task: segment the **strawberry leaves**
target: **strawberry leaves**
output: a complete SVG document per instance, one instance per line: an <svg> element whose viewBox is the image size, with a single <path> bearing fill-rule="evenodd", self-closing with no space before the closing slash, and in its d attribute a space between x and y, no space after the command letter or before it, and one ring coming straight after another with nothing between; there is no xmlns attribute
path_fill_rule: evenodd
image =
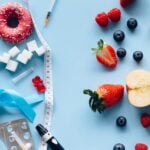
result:
<svg viewBox="0 0 150 150"><path fill-rule="evenodd" d="M97 44L98 44L98 47L100 50L103 49L104 41L101 39L100 39Z"/></svg>
<svg viewBox="0 0 150 150"><path fill-rule="evenodd" d="M97 53L101 50L102 50L104 45L104 41L101 39L97 42L98 46L97 48L92 48L92 52Z"/></svg>
<svg viewBox="0 0 150 150"><path fill-rule="evenodd" d="M105 106L103 103L103 99L99 97L99 96L96 91L92 91L88 89L86 90L84 90L83 93L90 96L89 103L90 108L94 111L93 112L99 111L97 112L102 113L103 110L104 112Z"/></svg>

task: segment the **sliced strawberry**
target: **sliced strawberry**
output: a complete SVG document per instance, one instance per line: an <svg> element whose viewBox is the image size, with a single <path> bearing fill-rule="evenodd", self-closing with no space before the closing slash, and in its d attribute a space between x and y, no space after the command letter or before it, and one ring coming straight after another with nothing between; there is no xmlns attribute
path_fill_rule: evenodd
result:
<svg viewBox="0 0 150 150"><path fill-rule="evenodd" d="M100 63L107 67L112 68L116 67L116 66L118 62L115 51L110 45L106 44L104 44L103 40L100 40L98 43L98 48L94 48L92 49L96 54L96 58L98 61Z"/></svg>
<svg viewBox="0 0 150 150"><path fill-rule="evenodd" d="M120 101L123 95L124 89L125 88L121 85L105 84L100 86L99 86L96 91L92 91L88 89L89 90L84 90L84 94L90 95L89 106L90 104L91 109L95 112L97 111L101 113L102 111L115 105Z"/></svg>

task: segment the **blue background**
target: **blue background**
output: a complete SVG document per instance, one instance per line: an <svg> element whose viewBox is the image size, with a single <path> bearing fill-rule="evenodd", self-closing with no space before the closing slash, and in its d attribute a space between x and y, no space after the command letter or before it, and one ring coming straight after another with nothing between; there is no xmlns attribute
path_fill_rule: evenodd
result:
<svg viewBox="0 0 150 150"><path fill-rule="evenodd" d="M116 83L125 84L125 78L128 72L134 69L140 68L149 70L150 59L150 52L149 48L150 38L150 24L149 20L150 8L150 0L137 0L132 6L125 10L120 7L118 0L68 0L57 0L54 10L47 27L43 27L43 19L48 11L50 0L32 0L32 11L40 30L52 48L53 60L53 71L54 93L54 112L52 122L52 132L67 150L111 150L116 143L123 143L126 147L127 150L133 150L136 143L142 142L150 146L150 130L147 130L141 127L139 119L142 112L150 112L150 108L139 109L135 108L128 103L126 92L123 101L116 106L106 111L101 115L97 113L93 113L88 106L88 97L82 94L83 89L88 88L94 89L97 85L105 83ZM0 88L11 88L16 90L23 95L29 95L36 92L31 83L31 79L36 75L40 75L43 76L43 58L35 58L26 66L21 66L15 74L10 73L1 66L0 71ZM127 51L127 56L123 61L119 61L118 66L113 70L108 70L96 62L95 56L91 54L90 50L92 47L96 47L96 42L101 38L112 45L116 49L123 46ZM94 18L97 13L104 11L107 12L114 7L119 7L122 11L122 17L120 22L116 23L110 23L109 27L105 29L100 28L95 22ZM44 104L40 104L35 107L37 114L35 122L29 125L31 128L36 150L38 149L39 139L40 139L34 128L35 124L42 122L43 118L43 110ZM29 66L31 65L35 67L35 72L17 84L12 84L12 77ZM11 112L10 110L6 110L1 107L0 116L0 122L5 122L14 119L18 119L24 117L20 114ZM125 40L120 44L118 44L112 39L113 32L119 28L125 32L126 36ZM129 31L126 25L126 20L131 17L135 17L138 21L138 28L133 32ZM125 129L116 128L115 122L116 118L121 115L126 116L128 123ZM132 55L135 50L140 50L144 52L144 59L139 65L132 59ZM0 46L1 52L7 51L12 46L1 41ZM18 46L23 49L25 46L26 41ZM34 33L28 40L37 38ZM1 3L7 2L3 0Z"/></svg>

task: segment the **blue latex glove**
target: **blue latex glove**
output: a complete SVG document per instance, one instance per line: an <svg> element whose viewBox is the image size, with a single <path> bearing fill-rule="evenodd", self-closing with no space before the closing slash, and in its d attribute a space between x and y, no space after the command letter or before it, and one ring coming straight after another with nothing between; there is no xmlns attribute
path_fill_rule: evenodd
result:
<svg viewBox="0 0 150 150"><path fill-rule="evenodd" d="M31 95L30 97L25 98L15 91L13 90L0 89L0 103L4 106L11 107L15 107L19 109L31 122L33 122L36 115L35 111L33 110L31 106L42 101L42 97L40 96L35 95ZM27 100L33 100L31 104L28 103ZM35 100L36 98L36 102Z"/></svg>

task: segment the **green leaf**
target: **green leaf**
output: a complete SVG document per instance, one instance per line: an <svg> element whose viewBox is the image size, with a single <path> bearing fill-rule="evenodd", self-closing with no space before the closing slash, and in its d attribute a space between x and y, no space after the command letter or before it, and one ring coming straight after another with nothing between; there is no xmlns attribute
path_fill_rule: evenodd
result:
<svg viewBox="0 0 150 150"><path fill-rule="evenodd" d="M97 108L97 107L94 103L93 101L92 107L91 107L94 112L96 112Z"/></svg>
<svg viewBox="0 0 150 150"><path fill-rule="evenodd" d="M104 43L102 39L101 38L98 42L98 47L100 50L104 48L103 47Z"/></svg>
<svg viewBox="0 0 150 150"><path fill-rule="evenodd" d="M105 107L102 103L100 106L99 104L98 112L101 113L105 110Z"/></svg>
<svg viewBox="0 0 150 150"><path fill-rule="evenodd" d="M93 97L92 96L89 100L89 105L92 109L93 100L94 101Z"/></svg>
<svg viewBox="0 0 150 150"><path fill-rule="evenodd" d="M95 99L99 99L99 96L95 90L93 93L93 98Z"/></svg>
<svg viewBox="0 0 150 150"><path fill-rule="evenodd" d="M91 103L91 107L94 112L96 112L100 106L101 104L101 103L100 99L94 99L94 97L92 102L94 103Z"/></svg>
<svg viewBox="0 0 150 150"><path fill-rule="evenodd" d="M98 51L98 49L97 48L93 48L91 49L93 53L97 53Z"/></svg>
<svg viewBox="0 0 150 150"><path fill-rule="evenodd" d="M87 89L82 92L87 95L93 96L93 91L89 89Z"/></svg>

